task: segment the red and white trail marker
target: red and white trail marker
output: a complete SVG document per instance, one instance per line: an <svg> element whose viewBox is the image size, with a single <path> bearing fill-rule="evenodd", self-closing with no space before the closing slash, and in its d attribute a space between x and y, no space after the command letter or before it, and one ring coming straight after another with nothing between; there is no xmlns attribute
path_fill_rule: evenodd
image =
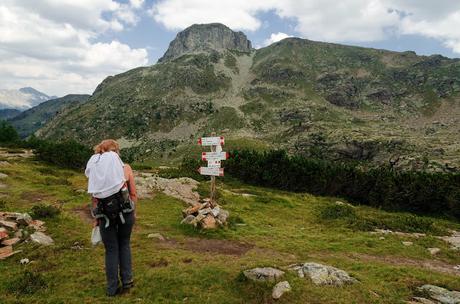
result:
<svg viewBox="0 0 460 304"><path fill-rule="evenodd" d="M198 140L198 144L202 146L211 146L211 152L202 152L202 160L207 161L209 166L205 167L200 167L198 170L201 175L206 175L211 176L211 193L210 191L211 204L215 204L215 195L216 189L215 180L215 176L224 176L224 170L221 166L221 161L228 159L228 153L222 151L222 145L224 145L225 141L223 136L213 136L209 137L203 137Z"/></svg>

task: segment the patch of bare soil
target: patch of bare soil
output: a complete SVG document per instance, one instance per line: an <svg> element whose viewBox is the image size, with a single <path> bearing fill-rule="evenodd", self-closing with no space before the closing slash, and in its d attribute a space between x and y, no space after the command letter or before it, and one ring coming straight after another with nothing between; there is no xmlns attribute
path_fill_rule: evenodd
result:
<svg viewBox="0 0 460 304"><path fill-rule="evenodd" d="M90 206L88 204L81 207L74 208L73 210L82 220L83 221L87 223L92 223L93 219L92 215L91 214Z"/></svg>
<svg viewBox="0 0 460 304"><path fill-rule="evenodd" d="M212 239L188 238L183 241L179 241L172 239L165 239L164 241L158 240L159 245L165 248L178 248L195 252L204 253L211 253L225 255L242 256L254 247L254 245L235 241Z"/></svg>
<svg viewBox="0 0 460 304"><path fill-rule="evenodd" d="M409 266L422 268L427 269L434 271L448 274L460 277L460 270L454 269L455 265L451 265L440 261L434 260L416 260L408 258L391 256L378 256L363 254L354 253L354 254L349 255L350 258L367 261L372 261L381 262L395 266Z"/></svg>
<svg viewBox="0 0 460 304"><path fill-rule="evenodd" d="M50 195L39 191L27 191L22 193L21 192L20 199L23 200L30 202L39 202L43 200L48 200L53 198L54 197Z"/></svg>

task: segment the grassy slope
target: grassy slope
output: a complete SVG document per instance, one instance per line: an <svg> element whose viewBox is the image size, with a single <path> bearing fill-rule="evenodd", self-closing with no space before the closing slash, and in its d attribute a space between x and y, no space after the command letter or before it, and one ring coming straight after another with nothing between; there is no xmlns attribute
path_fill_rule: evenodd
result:
<svg viewBox="0 0 460 304"><path fill-rule="evenodd" d="M115 299L115 303L270 303L270 286L240 281L241 270L257 266L284 266L292 263L310 261L322 262L344 269L360 280L359 284L341 288L317 287L307 280L296 278L292 273L286 276L294 291L283 297L278 303L401 303L411 297L414 288L421 284L430 283L460 290L460 280L456 277L417 267L397 265L402 261L419 261L431 258L426 247L439 247L444 250L435 260L455 265L460 263L460 256L449 251L444 243L432 237L416 240L411 248L401 245L402 238L394 236L379 241L379 236L350 230L341 222L320 222L316 214L324 205L333 203L336 199L314 197L307 194L294 194L243 185L227 179L225 185L220 183L220 202L239 221L243 221L246 226L236 226L213 232L200 232L180 225L182 202L159 193L152 198L139 201L139 219L134 231L132 244L136 285L132 293ZM89 203L86 194L75 194L75 190L84 188L86 181L81 173L59 169L37 162L26 160L9 166L0 167L0 171L10 176L3 182L8 183L8 189L0 189L2 204L9 210L26 211L37 202L62 203L64 211L58 218L46 221L48 232L57 242L53 247L40 247L30 243L17 246L22 252L0 263L0 303L110 303L104 295L103 247L92 248L89 242L91 226L73 210ZM49 286L35 294L16 296L8 292L5 286L25 268L43 275ZM216 239L236 248L242 243L251 245L252 249L239 257L205 250L203 241ZM386 217L390 214L365 207L357 207L358 212L375 217ZM147 238L148 233L159 232L173 240L165 243ZM443 227L460 228L457 224L436 219L436 224ZM391 257L386 262L364 258L364 254L377 257ZM18 261L25 256L32 261L28 266L21 266ZM83 251L70 249L76 241L84 245ZM238 191L257 195L250 197L237 195ZM208 185L202 182L199 191L205 193ZM193 251L190 242L196 245Z"/></svg>

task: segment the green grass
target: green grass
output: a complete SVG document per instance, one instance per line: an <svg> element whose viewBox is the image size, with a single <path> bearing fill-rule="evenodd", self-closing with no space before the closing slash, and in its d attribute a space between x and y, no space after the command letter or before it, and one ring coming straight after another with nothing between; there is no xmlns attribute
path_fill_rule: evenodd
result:
<svg viewBox="0 0 460 304"><path fill-rule="evenodd" d="M105 298L104 251L102 247L92 247L89 240L91 225L74 210L90 203L86 194L77 194L76 189L85 189L86 180L82 172L61 169L30 160L25 160L6 167L0 167L0 172L10 175L3 181L8 187L0 190L2 201L8 209L24 212L41 203L62 206L62 211L53 217L45 218L47 231L56 242L53 247L43 247L30 243L23 243L15 247L21 253L0 262L0 303L246 303L271 303L271 284L257 284L243 280L241 274L242 270L258 266L282 267L294 263L313 261L328 264L345 270L358 279L360 283L340 288L315 286L307 279L300 279L290 272L285 275L294 290L277 303L403 303L411 298L416 286L428 283L460 290L460 280L454 276L397 262L402 261L422 261L432 258L425 248L438 247L443 250L434 260L453 265L460 264L460 256L428 230L426 238L412 239L391 235L380 241L379 236L351 228L347 221L336 215L321 217L321 212L335 203L336 198L317 197L300 193L296 194L246 185L227 177L218 180L219 203L231 213L229 228L212 231L203 231L180 225L183 202L160 193L149 199L142 199L138 204L138 219L133 233L132 244L134 273L136 284L131 293L112 299ZM344 218L354 214L375 220L406 218L407 214L389 213L363 206L356 206L353 211L342 214ZM205 252L205 243L220 240L231 246L248 246L249 250L241 255L230 255L215 251ZM431 221L438 227L460 229L459 223L425 217L421 221ZM147 238L148 233L160 233L171 240L165 243ZM46 184L50 177L66 179L67 183ZM209 184L202 181L198 190L203 195L207 194ZM33 261L27 265L20 265L19 260L26 257ZM402 246L402 240L411 240L415 244L410 247ZM83 246L82 250L71 249L76 243ZM196 245L192 248L190 242Z"/></svg>

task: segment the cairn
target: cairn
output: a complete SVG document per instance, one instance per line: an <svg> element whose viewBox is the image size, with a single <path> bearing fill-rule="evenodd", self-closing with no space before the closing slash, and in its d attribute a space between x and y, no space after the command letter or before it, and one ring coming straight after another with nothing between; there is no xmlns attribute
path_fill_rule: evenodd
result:
<svg viewBox="0 0 460 304"><path fill-rule="evenodd" d="M182 211L183 217L182 224L187 224L192 225L196 227L200 227L204 229L214 229L221 226L226 226L229 215L229 212L223 209L216 203L212 203L210 199L206 198L207 199L203 199Z"/></svg>
<svg viewBox="0 0 460 304"><path fill-rule="evenodd" d="M49 245L53 244L53 240L44 233L46 229L43 221L37 220L33 220L31 216L27 213L5 212L0 212L0 260L5 259L17 253L21 252L21 250L13 251L13 247L24 241L27 242L30 240L43 245Z"/></svg>

